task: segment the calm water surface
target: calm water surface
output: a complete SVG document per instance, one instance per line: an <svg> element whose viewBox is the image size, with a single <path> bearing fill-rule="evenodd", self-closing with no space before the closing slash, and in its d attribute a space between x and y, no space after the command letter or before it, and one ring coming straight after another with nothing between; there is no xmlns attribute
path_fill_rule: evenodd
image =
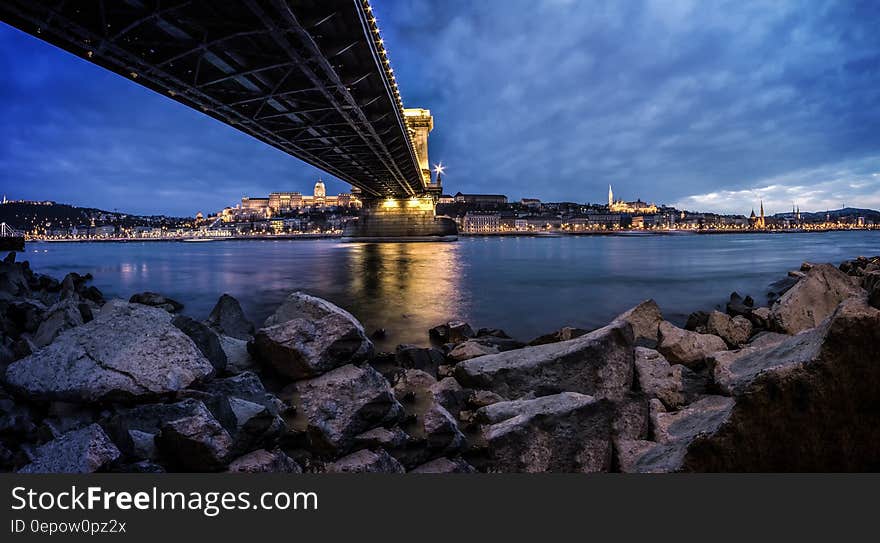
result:
<svg viewBox="0 0 880 543"><path fill-rule="evenodd" d="M689 235L630 237L593 236L546 238L465 238L455 243L348 244L333 240L101 243L29 243L27 257L36 271L60 277L70 271L94 274L94 284L108 296L128 298L133 293L151 289L184 302L186 314L204 319L222 292L236 296L255 323L264 320L290 291L303 290L331 300L359 317L369 331L382 327L389 333L385 348L398 343L427 343L427 329L446 320L463 319L475 326L500 327L524 341L566 325L589 328L603 325L617 314L647 298L655 298L668 319L681 324L691 311L722 305L732 290L751 295L760 303L765 300L766 287L805 260L836 263L858 255L880 255L880 232L832 232L795 234Z"/></svg>

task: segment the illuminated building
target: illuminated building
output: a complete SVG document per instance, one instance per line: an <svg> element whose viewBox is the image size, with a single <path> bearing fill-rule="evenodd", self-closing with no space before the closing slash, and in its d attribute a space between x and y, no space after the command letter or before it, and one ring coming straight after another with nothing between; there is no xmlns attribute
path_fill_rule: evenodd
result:
<svg viewBox="0 0 880 543"><path fill-rule="evenodd" d="M608 210L611 212L633 214L652 214L657 213L658 209L654 203L649 204L638 199L636 201L628 202L621 200L615 201L611 185L609 185L608 196Z"/></svg>
<svg viewBox="0 0 880 543"><path fill-rule="evenodd" d="M274 215L304 208L347 207L354 207L359 208L362 204L358 197L350 193L341 193L335 196L327 196L324 182L319 179L315 184L313 195L304 195L299 192L272 192L268 198L252 198L246 197L242 198L240 209L246 214L257 215L268 217Z"/></svg>

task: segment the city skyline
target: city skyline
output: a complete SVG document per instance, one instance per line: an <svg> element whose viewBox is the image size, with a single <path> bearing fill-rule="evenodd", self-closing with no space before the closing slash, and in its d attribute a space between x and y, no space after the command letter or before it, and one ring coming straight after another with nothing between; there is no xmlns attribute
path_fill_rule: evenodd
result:
<svg viewBox="0 0 880 543"><path fill-rule="evenodd" d="M784 212L796 201L804 210L836 209L845 202L853 207L880 208L880 136L874 128L880 121L875 103L878 74L870 68L880 56L880 47L868 25L877 18L876 7L853 4L818 5L812 10L796 9L797 3L747 4L721 18L709 6L619 4L588 10L570 2L542 2L513 6L391 1L374 5L407 105L431 108L437 120L430 144L430 160L447 165L445 192L496 193L554 201L601 201L605 186L613 183L627 198L661 202L681 208L744 214L762 198L767 208ZM331 193L348 192L350 186L213 120L7 26L0 26L0 64L6 74L2 104L4 140L0 145L1 191L25 199L51 199L102 208L188 216L237 201L242 195L285 190L306 192L315 179L323 176ZM525 13L530 13L528 33L521 32Z"/></svg>

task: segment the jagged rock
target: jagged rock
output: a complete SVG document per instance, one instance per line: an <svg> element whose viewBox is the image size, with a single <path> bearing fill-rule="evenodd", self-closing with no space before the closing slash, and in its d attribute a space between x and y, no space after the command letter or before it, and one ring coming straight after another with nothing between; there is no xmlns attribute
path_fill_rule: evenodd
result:
<svg viewBox="0 0 880 543"><path fill-rule="evenodd" d="M323 453L344 453L353 443L356 436L374 427L392 424L398 420L402 412L402 408L395 398L387 381L371 367L361 367L346 365L313 379L297 382L285 391L290 403L296 410L296 417L288 423L297 430L307 432L313 447Z"/></svg>
<svg viewBox="0 0 880 543"><path fill-rule="evenodd" d="M395 397L402 406L405 418L402 428L415 442L423 445L417 448L423 449L430 455L454 453L464 445L465 438L459 429L456 420L443 405L435 392L439 392L437 381L430 375L419 370L408 370L394 386ZM425 460L418 455L414 457L409 455L402 461L407 465L414 465Z"/></svg>
<svg viewBox="0 0 880 543"><path fill-rule="evenodd" d="M355 437L355 445L360 447L373 449L380 447L387 450L399 449L404 447L409 443L411 439L409 435L398 427L394 427L389 429L380 427L367 431Z"/></svg>
<svg viewBox="0 0 880 543"><path fill-rule="evenodd" d="M730 294L730 298L726 306L726 311L731 317L742 316L748 318L752 309L751 306L747 305L741 296L736 291Z"/></svg>
<svg viewBox="0 0 880 543"><path fill-rule="evenodd" d="M445 457L441 457L418 466L412 469L409 473L432 474L467 473L475 473L476 469L465 461L459 458L450 459Z"/></svg>
<svg viewBox="0 0 880 543"><path fill-rule="evenodd" d="M434 384L430 386L430 390L437 402L455 416L466 407L471 396L471 391L463 389L454 377L445 377Z"/></svg>
<svg viewBox="0 0 880 543"><path fill-rule="evenodd" d="M716 311L712 311L707 320L707 332L721 337L727 345L733 348L738 347L747 342L752 332L752 325L750 321L744 317L738 316L732 318L726 314Z"/></svg>
<svg viewBox="0 0 880 543"><path fill-rule="evenodd" d="M233 448L233 439L224 427L212 415L203 403L199 402L191 415L164 423L156 440L160 453L176 469L189 472L218 471L224 468Z"/></svg>
<svg viewBox="0 0 880 543"><path fill-rule="evenodd" d="M237 338L221 335L219 338L220 346L226 356L227 364L225 370L227 373L236 374L252 371L257 368L257 364L251 355L248 349L248 342Z"/></svg>
<svg viewBox="0 0 880 543"><path fill-rule="evenodd" d="M468 405L476 409L497 403L507 401L507 399L491 391L483 390L473 390L468 398Z"/></svg>
<svg viewBox="0 0 880 543"><path fill-rule="evenodd" d="M15 251L11 251L4 257L3 262L5 264L14 264L16 260L16 253Z"/></svg>
<svg viewBox="0 0 880 543"><path fill-rule="evenodd" d="M242 456L232 461L228 467L228 472L233 473L302 473L301 467L292 459L281 451L276 450L271 452L264 449L260 449Z"/></svg>
<svg viewBox="0 0 880 543"><path fill-rule="evenodd" d="M653 299L649 299L618 316L613 320L622 320L628 322L632 327L636 342L640 340L658 341L658 329L659 325L662 320L662 314L660 308Z"/></svg>
<svg viewBox="0 0 880 543"><path fill-rule="evenodd" d="M34 344L39 348L45 347L51 343L63 332L70 329L84 324L82 314L79 309L79 301L73 297L59 302L48 309L33 338Z"/></svg>
<svg viewBox="0 0 880 543"><path fill-rule="evenodd" d="M429 339L432 345L459 344L475 336L474 332L468 324L464 322L451 321L447 323L433 327L429 331Z"/></svg>
<svg viewBox="0 0 880 543"><path fill-rule="evenodd" d="M689 367L701 365L709 355L717 351L725 350L727 347L723 339L715 335L698 333L685 330L664 321L659 324L660 340L656 349L672 363L681 364Z"/></svg>
<svg viewBox="0 0 880 543"><path fill-rule="evenodd" d="M216 333L207 326L191 318L177 314L172 320L172 324L184 333L191 339L206 358L219 373L227 367L227 359L226 354Z"/></svg>
<svg viewBox="0 0 880 543"><path fill-rule="evenodd" d="M7 368L6 379L10 385L36 399L88 402L153 398L180 390L212 374L214 369L188 337L171 324L171 316L163 311L140 305L121 302L109 302L92 322L65 331L50 345L24 359L15 362Z"/></svg>
<svg viewBox="0 0 880 543"><path fill-rule="evenodd" d="M564 327L553 333L541 336L528 343L529 346L537 346L560 342L575 339L589 333L589 330L571 327Z"/></svg>
<svg viewBox="0 0 880 543"><path fill-rule="evenodd" d="M405 473L405 469L397 460L381 449L375 452L367 449L362 449L325 466L328 473Z"/></svg>
<svg viewBox="0 0 880 543"><path fill-rule="evenodd" d="M17 336L23 333L35 333L45 319L45 315L47 308L41 303L35 300L23 300L10 303L6 311L7 322L10 322L15 326L13 331L10 326L3 326L3 330L7 336Z"/></svg>
<svg viewBox="0 0 880 543"><path fill-rule="evenodd" d="M821 264L813 267L804 278L783 295L771 310L771 320L775 329L790 334L795 334L803 330L817 326L834 311L840 302L850 297L864 295L864 291L854 285L844 273L829 264Z"/></svg>
<svg viewBox="0 0 880 543"><path fill-rule="evenodd" d="M29 268L25 262L21 263L13 262L2 262L0 265L0 292L5 293L13 297L27 297L31 290L29 285L28 276Z"/></svg>
<svg viewBox="0 0 880 543"><path fill-rule="evenodd" d="M760 307L752 310L751 315L751 321L755 327L762 329L766 329L770 327L770 317L771 313L769 307Z"/></svg>
<svg viewBox="0 0 880 543"><path fill-rule="evenodd" d="M475 340L467 340L455 346L449 353L449 358L455 362L459 362L491 354L496 354L500 352L497 347Z"/></svg>
<svg viewBox="0 0 880 543"><path fill-rule="evenodd" d="M684 328L686 330L701 333L706 333L706 328L709 316L709 314L704 311L695 311L689 315ZM659 334L659 324L658 326L658 336Z"/></svg>
<svg viewBox="0 0 880 543"><path fill-rule="evenodd" d="M184 308L183 304L165 296L154 292L146 292L142 293L136 294L130 298L129 303L145 305L161 309L169 313L178 313Z"/></svg>
<svg viewBox="0 0 880 543"><path fill-rule="evenodd" d="M699 437L713 434L724 424L732 411L735 401L731 398L719 396L708 396L673 413L660 412L653 415L654 441L636 440L619 440L616 444L621 471L649 473L668 472L680 470L689 446Z"/></svg>
<svg viewBox="0 0 880 543"><path fill-rule="evenodd" d="M650 431L650 416L651 412L649 399L645 394L638 392L629 392L623 397L612 401L612 434L615 439L648 439Z"/></svg>
<svg viewBox="0 0 880 543"><path fill-rule="evenodd" d="M93 424L88 427L70 432L48 443L37 448L33 461L19 470L19 473L92 473L103 468L120 457L120 453L98 424Z"/></svg>
<svg viewBox="0 0 880 543"><path fill-rule="evenodd" d="M201 402L194 399L189 399L171 404L148 404L119 410L107 421L102 423L103 427L124 454L131 459L140 460L155 460L158 456L155 441L165 423L196 415L204 406Z"/></svg>
<svg viewBox="0 0 880 543"><path fill-rule="evenodd" d="M769 285L767 295L768 303L772 304L795 285L800 280L798 278L787 276L774 282Z"/></svg>
<svg viewBox="0 0 880 543"><path fill-rule="evenodd" d="M590 396L571 392L565 392L530 400L519 400L494 404L478 410L477 419L486 423L480 434L480 444L474 453L474 460L486 470L508 472L599 472L610 470L612 457L611 430L612 409L609 402L597 400Z"/></svg>
<svg viewBox="0 0 880 543"><path fill-rule="evenodd" d="M688 393L686 382L690 379L691 370L680 364L672 365L656 350L638 347L635 350L635 368L640 389L649 397L659 399L667 408L674 409L686 403L692 394Z"/></svg>
<svg viewBox="0 0 880 543"><path fill-rule="evenodd" d="M325 300L297 292L290 295L281 307L266 322L266 326L257 332L254 342L255 354L273 367L278 374L295 380L313 377L348 363L357 363L369 358L373 350L373 344L366 336L363 326L349 313Z"/></svg>
<svg viewBox="0 0 880 543"><path fill-rule="evenodd" d="M405 369L416 369L424 371L436 377L439 366L444 363L445 359L443 352L436 348L423 348L413 345L404 344L398 346L395 352L395 359L398 366Z"/></svg>
<svg viewBox="0 0 880 543"><path fill-rule="evenodd" d="M209 326L221 335L245 341L249 341L253 338L255 331L254 324L247 319L237 299L227 294L223 294L219 299L217 303L212 310L206 322Z"/></svg>
<svg viewBox="0 0 880 543"><path fill-rule="evenodd" d="M573 340L521 349L472 359L456 365L455 376L462 385L475 389L490 390L508 398L517 398L532 392L543 395L564 391L578 392L603 397L618 397L631 387L633 372L633 336L631 326L626 321L616 321L605 327Z"/></svg>

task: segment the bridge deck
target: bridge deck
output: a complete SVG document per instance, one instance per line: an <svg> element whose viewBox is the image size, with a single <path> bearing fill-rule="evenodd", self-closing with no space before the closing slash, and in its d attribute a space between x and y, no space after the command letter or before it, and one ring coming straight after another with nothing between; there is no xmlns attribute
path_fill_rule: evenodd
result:
<svg viewBox="0 0 880 543"><path fill-rule="evenodd" d="M246 0L228 3L208 0L178 1L139 0L60 2L53 0L5 0L0 3L0 17L5 22L211 116L319 168L361 189L365 197L404 197L422 193L425 187L411 138L404 121L403 106L368 3L362 0Z"/></svg>

